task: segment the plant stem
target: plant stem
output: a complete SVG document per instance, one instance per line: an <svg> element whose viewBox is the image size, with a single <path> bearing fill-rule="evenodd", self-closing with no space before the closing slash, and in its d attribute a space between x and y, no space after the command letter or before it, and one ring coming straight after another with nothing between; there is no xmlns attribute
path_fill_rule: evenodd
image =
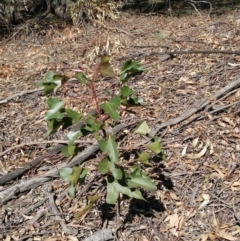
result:
<svg viewBox="0 0 240 241"><path fill-rule="evenodd" d="M120 195L117 200L117 205L116 203L117 207L117 226L121 225L120 224L120 204L121 202Z"/></svg>
<svg viewBox="0 0 240 241"><path fill-rule="evenodd" d="M99 66L97 65L94 72L93 80L91 81L90 86L92 93L95 103L96 107L96 110L99 116L100 116L101 112L100 114L100 110L97 97L95 89L95 84L93 83L97 81L98 74L99 72Z"/></svg>

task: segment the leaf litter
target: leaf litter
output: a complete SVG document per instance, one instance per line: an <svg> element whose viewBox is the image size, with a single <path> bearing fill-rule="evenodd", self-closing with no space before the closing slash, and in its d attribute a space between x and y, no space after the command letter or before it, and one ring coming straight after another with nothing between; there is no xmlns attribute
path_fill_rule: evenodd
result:
<svg viewBox="0 0 240 241"><path fill-rule="evenodd" d="M67 193L68 185L58 178L52 178L50 190L44 183L28 192L21 193L15 192L16 197L2 204L1 213L0 236L2 240L83 240L96 232L110 229L121 240L239 240L240 206L239 192L240 188L239 145L239 94L239 90L217 100L211 99L211 108L205 108L185 121L172 125L160 131L157 135L161 140L166 160L153 162L146 170L149 176L153 176L159 190L149 192L147 202L139 200L132 200L122 204L120 216L121 226L117 227L116 207L106 205L102 194L106 192L102 187L102 180L95 172L102 157L93 155L84 165L90 171L85 181L76 187L76 198L71 200ZM175 55L162 61L162 56L154 55L144 56L150 52L164 52L168 50L209 50L214 49L229 50L231 41L231 49L238 50L240 38L237 31L239 10L209 19L196 16L184 16L179 19L152 15L130 16L126 13L113 24L109 22L110 28L95 28L87 24L79 27L50 28L42 29L30 36L23 32L14 40L7 42L0 46L1 57L0 64L0 87L2 100L21 91L35 89L36 82L42 79L47 71L52 70L57 74L68 74L79 65L89 76L97 55L106 50L111 54L112 66L122 66L123 61L117 59L130 55L147 70L130 82L131 86L148 105L130 109L122 109L121 114L126 124L138 120L146 121L150 129L155 125L177 117L197 102L212 95L238 77L240 72L238 66L240 59L238 55L211 54L199 54ZM46 98L40 91L18 96L0 105L1 114L0 153L18 144L43 141L47 129L43 114L47 111ZM61 155L46 153L55 143L44 143L13 149L0 157L0 177L22 166L38 156L44 156L43 160L17 180L13 180L0 187L0 192L21 180L26 180L40 175L66 161ZM80 112L87 113L94 107L94 101L90 101L88 90L73 80L66 83L56 94L58 98L66 101L66 106ZM116 91L117 81L103 77L103 82L96 84L97 94L103 102ZM141 142L137 134L126 131L125 137L121 142L120 150L130 151ZM60 140L64 138L64 131L60 131L48 140ZM130 165L132 160L123 155L123 165ZM92 201L90 197L97 197L98 202ZM74 217L83 214L78 220ZM86 144L80 144L85 149Z"/></svg>

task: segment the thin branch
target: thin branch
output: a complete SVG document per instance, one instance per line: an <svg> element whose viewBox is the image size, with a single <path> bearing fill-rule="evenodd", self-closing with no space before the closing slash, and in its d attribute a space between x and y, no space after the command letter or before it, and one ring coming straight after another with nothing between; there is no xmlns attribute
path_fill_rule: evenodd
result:
<svg viewBox="0 0 240 241"><path fill-rule="evenodd" d="M10 100L17 97L27 94L33 93L36 92L41 91L45 88L39 88L30 90L22 91L19 93L18 93L6 98L7 99L0 100L0 104L6 103Z"/></svg>
<svg viewBox="0 0 240 241"><path fill-rule="evenodd" d="M233 51L229 50L221 50L215 49L217 50L185 50L173 51L159 52L141 53L131 55L127 55L117 59L119 61L126 59L132 58L143 57L155 56L162 55L168 55L172 56L177 54L181 55L179 54L233 54L240 55L240 50Z"/></svg>
<svg viewBox="0 0 240 241"><path fill-rule="evenodd" d="M64 140L48 140L50 141L46 141L32 142L22 143L18 145L13 146L7 149L1 153L0 152L0 157L13 150L16 149L26 146L36 145L43 144L48 144L57 143L66 144L70 141ZM93 141L83 141L77 140L73 143L82 144L86 144L93 143Z"/></svg>
<svg viewBox="0 0 240 241"><path fill-rule="evenodd" d="M53 179L54 178L59 177L59 171L57 170L67 167L74 167L74 166L82 164L85 160L99 150L99 146L97 141L94 141L94 143L75 156L69 163L63 163L59 165L55 168L38 177L34 177L28 180L25 180L21 182L7 188L8 189L2 190L0 192L0 202L3 204L14 198L17 198L17 195L22 192L27 191L33 188L35 188ZM109 129L109 134L115 135L121 131L125 126L124 124L120 124L116 126L110 131Z"/></svg>
<svg viewBox="0 0 240 241"><path fill-rule="evenodd" d="M200 17L202 17L201 13L200 13L194 4L195 3L189 2L189 4L190 4L194 7L195 11L199 14Z"/></svg>

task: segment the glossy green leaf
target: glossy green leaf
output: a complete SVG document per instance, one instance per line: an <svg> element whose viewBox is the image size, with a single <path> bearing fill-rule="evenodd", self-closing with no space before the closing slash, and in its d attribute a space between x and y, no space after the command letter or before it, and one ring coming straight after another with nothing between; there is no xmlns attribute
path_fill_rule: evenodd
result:
<svg viewBox="0 0 240 241"><path fill-rule="evenodd" d="M83 84L87 84L89 80L87 78L85 74L81 72L82 73L76 73L75 76L78 81Z"/></svg>
<svg viewBox="0 0 240 241"><path fill-rule="evenodd" d="M101 60L99 67L99 71L103 76L112 77L110 78L115 78L116 76L116 75L113 71L111 66L109 62L109 57L107 56L103 56L102 55Z"/></svg>
<svg viewBox="0 0 240 241"><path fill-rule="evenodd" d="M99 121L95 121L97 120L93 117L91 116L87 118L85 127L83 128L86 130L92 132L98 132L101 128L103 124L103 122Z"/></svg>
<svg viewBox="0 0 240 241"><path fill-rule="evenodd" d="M76 139L80 136L81 136L81 131L77 131L73 132L75 131L71 131L67 134L68 140L69 138L68 147L69 147L73 145Z"/></svg>
<svg viewBox="0 0 240 241"><path fill-rule="evenodd" d="M159 139L158 137L154 137L153 141L152 141L148 144L145 146L156 154L159 154L162 150L161 144Z"/></svg>
<svg viewBox="0 0 240 241"><path fill-rule="evenodd" d="M131 97L127 98L121 100L121 105L123 105L127 107L140 106L145 106L147 105L145 102L144 103L142 98L134 97Z"/></svg>
<svg viewBox="0 0 240 241"><path fill-rule="evenodd" d="M69 183L70 183L70 179L69 178L73 171L72 168L67 167L65 168L60 169L59 173L60 171L60 177L64 179L63 180Z"/></svg>
<svg viewBox="0 0 240 241"><path fill-rule="evenodd" d="M109 101L107 101L100 105L100 107L105 111L103 112L108 113L111 118L116 121L119 121L120 119L119 112L118 114L117 109L121 104L121 99L119 96Z"/></svg>
<svg viewBox="0 0 240 241"><path fill-rule="evenodd" d="M127 81L130 78L137 75L141 74L143 71L142 67L137 62L133 60L128 60L130 61L125 62L124 66L121 69L120 81L123 83Z"/></svg>
<svg viewBox="0 0 240 241"><path fill-rule="evenodd" d="M43 79L43 80L37 82L37 86L39 87L40 86L44 86L45 83L53 83L53 79L54 73L53 71L48 71L45 75Z"/></svg>
<svg viewBox="0 0 240 241"><path fill-rule="evenodd" d="M142 123L141 121L137 128L134 132L138 134L144 135L148 134L148 133L150 129L148 126L146 121L142 121Z"/></svg>
<svg viewBox="0 0 240 241"><path fill-rule="evenodd" d="M46 83L48 84L44 84L44 93L47 95L53 93L55 88L56 88L56 84L54 83Z"/></svg>
<svg viewBox="0 0 240 241"><path fill-rule="evenodd" d="M145 106L148 104L144 102L142 98L138 97L130 97L128 100L128 104L131 106Z"/></svg>
<svg viewBox="0 0 240 241"><path fill-rule="evenodd" d="M72 123L74 124L78 122L83 116L83 114L77 113L78 112L71 110L73 109L65 109L66 112L68 116L72 119Z"/></svg>
<svg viewBox="0 0 240 241"><path fill-rule="evenodd" d="M109 167L109 161L106 157L105 159L99 162L98 167L100 173L103 174L103 175L108 173Z"/></svg>
<svg viewBox="0 0 240 241"><path fill-rule="evenodd" d="M48 71L45 76L43 80L38 82L37 85L38 86L44 86L44 90L45 94L48 94L53 92L56 93L59 88L67 82L70 78L70 77L63 75L53 75L55 74L51 71Z"/></svg>
<svg viewBox="0 0 240 241"><path fill-rule="evenodd" d="M114 138L110 136L106 139L108 140L98 140L98 143L100 148L103 152L108 154L109 157L111 162L116 163L120 162L119 161L119 157L118 159L119 153L117 147L117 142L113 139Z"/></svg>
<svg viewBox="0 0 240 241"><path fill-rule="evenodd" d="M55 120L60 121L66 116L64 115L66 114L62 113L64 110L65 102L63 101L61 101L56 98L49 98L47 101L48 107L49 105L49 109L45 114L45 120L57 119Z"/></svg>
<svg viewBox="0 0 240 241"><path fill-rule="evenodd" d="M123 176L123 174L121 168L114 163L110 162L109 161L109 165L108 165L111 172L113 176L116 180L121 180Z"/></svg>
<svg viewBox="0 0 240 241"><path fill-rule="evenodd" d="M148 190L151 190L152 191L157 189L157 187L150 179L150 178L137 177L133 177L132 179L131 177L131 181L137 185L142 188L144 188Z"/></svg>
<svg viewBox="0 0 240 241"><path fill-rule="evenodd" d="M143 164L150 166L152 166L149 162L149 158L150 160L151 156L148 152L144 152L140 154L138 154L138 156L137 160Z"/></svg>
<svg viewBox="0 0 240 241"><path fill-rule="evenodd" d="M121 87L120 93L121 97L122 98L126 98L134 94L134 91L130 88L128 86L125 86Z"/></svg>
<svg viewBox="0 0 240 241"><path fill-rule="evenodd" d="M56 93L58 89L66 83L70 78L68 76L62 75L54 75L53 77L53 81L56 86L55 87L53 91L55 93Z"/></svg>
<svg viewBox="0 0 240 241"><path fill-rule="evenodd" d="M130 60L125 62L123 67L121 68L121 72L134 71L143 71L142 66L139 64L134 60Z"/></svg>

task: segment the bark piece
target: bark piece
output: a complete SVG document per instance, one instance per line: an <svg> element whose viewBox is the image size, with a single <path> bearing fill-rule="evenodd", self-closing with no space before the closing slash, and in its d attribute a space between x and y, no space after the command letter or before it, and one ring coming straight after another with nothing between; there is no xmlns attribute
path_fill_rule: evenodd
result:
<svg viewBox="0 0 240 241"><path fill-rule="evenodd" d="M85 239L83 240L86 241L105 241L112 240L114 237L111 230L109 229L105 229L98 231L93 234L92 236Z"/></svg>

